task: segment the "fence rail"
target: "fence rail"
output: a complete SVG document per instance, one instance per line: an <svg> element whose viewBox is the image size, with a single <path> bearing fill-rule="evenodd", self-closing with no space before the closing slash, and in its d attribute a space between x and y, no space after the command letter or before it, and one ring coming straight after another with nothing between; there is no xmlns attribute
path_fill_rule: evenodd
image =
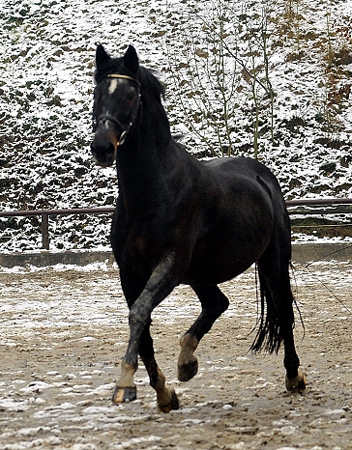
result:
<svg viewBox="0 0 352 450"><path fill-rule="evenodd" d="M294 215L302 214L309 215L318 214L318 215L352 213L352 198L344 199L333 199L309 199L291 200L286 202L289 214ZM41 216L42 245L42 249L49 250L49 216L58 215L94 214L102 214L111 213L116 209L113 207L101 207L97 208L81 208L49 210L30 210L8 211L0 211L0 217Z"/></svg>
<svg viewBox="0 0 352 450"><path fill-rule="evenodd" d="M352 199L349 198L345 199L308 199L294 200L286 201L286 205L288 209L289 215L298 215L319 214L323 215L330 214L341 214L345 213L350 214L352 213Z"/></svg>
<svg viewBox="0 0 352 450"><path fill-rule="evenodd" d="M88 214L93 214L112 213L115 208L113 207L102 207L98 208L78 208L68 209L46 210L6 211L0 211L0 217L40 216L41 216L42 247L42 248L49 251L49 216L56 215L65 215Z"/></svg>

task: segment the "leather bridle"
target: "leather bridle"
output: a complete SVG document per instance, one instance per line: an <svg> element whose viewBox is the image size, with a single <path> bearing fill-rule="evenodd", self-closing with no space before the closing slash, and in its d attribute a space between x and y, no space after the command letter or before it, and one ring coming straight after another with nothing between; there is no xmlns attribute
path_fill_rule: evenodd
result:
<svg viewBox="0 0 352 450"><path fill-rule="evenodd" d="M122 145L125 141L127 137L129 132L133 125L137 117L138 112L141 105L141 101L140 82L134 78L127 75L111 73L111 74L106 75L106 78L110 78L125 79L132 81L136 84L137 88L137 101L136 101L131 114L131 119L127 127L125 128L118 119L110 115L106 114L102 114L97 117L96 118L93 112L93 132L95 132L100 121L108 121L114 124L121 132L120 137L118 142L118 146Z"/></svg>

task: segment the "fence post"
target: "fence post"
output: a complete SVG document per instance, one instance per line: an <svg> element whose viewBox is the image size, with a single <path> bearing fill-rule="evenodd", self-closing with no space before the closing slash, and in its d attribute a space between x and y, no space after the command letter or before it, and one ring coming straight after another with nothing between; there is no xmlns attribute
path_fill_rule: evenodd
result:
<svg viewBox="0 0 352 450"><path fill-rule="evenodd" d="M46 250L49 250L49 242L48 223L48 214L43 213L42 216L42 248Z"/></svg>

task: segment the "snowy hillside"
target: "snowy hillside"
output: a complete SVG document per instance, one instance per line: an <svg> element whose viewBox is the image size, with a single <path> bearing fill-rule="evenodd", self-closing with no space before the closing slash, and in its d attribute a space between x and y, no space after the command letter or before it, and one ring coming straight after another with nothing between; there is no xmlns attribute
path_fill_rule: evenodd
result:
<svg viewBox="0 0 352 450"><path fill-rule="evenodd" d="M97 168L91 161L90 148L94 62L96 43L101 42L113 56L121 55L129 43L135 45L143 65L157 70L166 86L165 104L174 133L182 133L184 142L197 157L221 156L227 154L256 156L271 168L279 179L286 199L309 197L352 197L352 109L350 100L352 80L352 1L303 0L245 1L211 0L156 0L131 2L124 0L0 0L0 210L90 207L113 205L118 192L114 170ZM69 217L51 221L51 249L108 246L109 220L106 216L90 217ZM0 223L0 249L15 250L40 248L40 226L36 218L1 218Z"/></svg>

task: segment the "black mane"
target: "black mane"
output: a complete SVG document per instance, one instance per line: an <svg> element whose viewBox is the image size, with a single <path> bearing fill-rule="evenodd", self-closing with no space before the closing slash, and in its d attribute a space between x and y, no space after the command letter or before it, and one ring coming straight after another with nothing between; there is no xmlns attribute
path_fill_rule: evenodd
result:
<svg viewBox="0 0 352 450"><path fill-rule="evenodd" d="M154 75L155 71L140 66L139 71L139 80L141 84L142 88L142 96L145 89L155 100L161 102L161 98L164 98L165 94L165 88L156 76Z"/></svg>

